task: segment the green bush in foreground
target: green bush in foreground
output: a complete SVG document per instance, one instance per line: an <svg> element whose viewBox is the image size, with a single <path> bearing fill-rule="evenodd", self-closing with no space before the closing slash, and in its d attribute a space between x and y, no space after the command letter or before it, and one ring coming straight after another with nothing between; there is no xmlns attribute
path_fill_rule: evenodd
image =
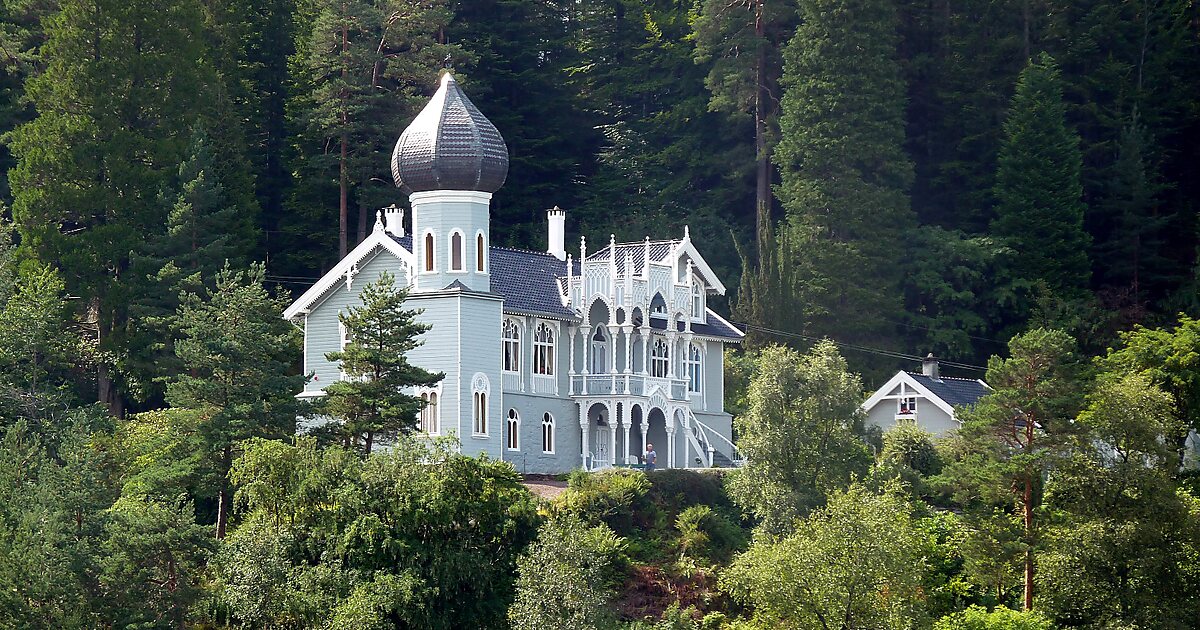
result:
<svg viewBox="0 0 1200 630"><path fill-rule="evenodd" d="M934 624L934 630L1053 630L1054 627L1049 620L1036 611L1019 612L1000 606L990 612L980 606L971 606L965 610L942 618Z"/></svg>

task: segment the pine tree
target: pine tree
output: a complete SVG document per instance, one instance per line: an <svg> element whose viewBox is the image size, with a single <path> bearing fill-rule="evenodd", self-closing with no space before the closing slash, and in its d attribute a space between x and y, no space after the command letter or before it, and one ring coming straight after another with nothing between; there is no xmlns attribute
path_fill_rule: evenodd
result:
<svg viewBox="0 0 1200 630"><path fill-rule="evenodd" d="M376 438L414 429L423 403L420 398L403 392L402 388L434 385L443 378L443 374L429 372L408 362L407 353L420 345L419 335L430 329L429 325L415 321L418 311L403 309L408 290L396 287L393 275L384 272L378 280L365 286L360 295L363 307L351 307L348 313L338 315L350 341L343 350L326 354L327 360L339 362L346 379L325 387L324 411L341 422L332 430L350 446L359 447L367 454L371 452Z"/></svg>
<svg viewBox="0 0 1200 630"><path fill-rule="evenodd" d="M207 417L199 430L204 439L209 467L212 473L218 502L216 536L224 538L231 500L228 475L238 443L252 437L279 438L294 434L297 415L304 409L294 396L303 387L305 376L288 374L298 348L297 331L279 316L286 305L286 299L273 298L263 286L263 265L254 265L244 272L227 267L217 274L214 288L206 289L203 299L198 293L185 293L177 316L181 337L175 341L175 350L184 368L167 386L167 400L172 406L197 410Z"/></svg>
<svg viewBox="0 0 1200 630"><path fill-rule="evenodd" d="M290 108L297 127L302 129L295 170L307 178L336 182L339 212L338 255L343 258L351 245L350 206L358 205L357 235L363 239L372 210L395 201L396 194L388 172L388 156L403 124L413 116L425 87L435 83L437 64L458 48L441 45L437 39L451 17L445 2L419 2L415 0L322 0L313 4L311 21L300 26L297 51L291 63L297 92ZM332 200L299 195L291 203L302 208L314 205L313 217L320 218ZM311 231L314 226L301 226L301 232Z"/></svg>
<svg viewBox="0 0 1200 630"><path fill-rule="evenodd" d="M496 192L491 202L492 243L523 247L541 241L545 232L545 210L556 205L569 209L576 207L582 186L592 172L591 158L601 140L593 129L598 123L568 79L570 73L583 65L572 48L575 4L561 0L461 0L452 3L454 18L445 31L446 40L461 46L464 60L454 65L464 71L459 77L464 90L502 134L509 148L510 166L505 186ZM608 48L589 51L597 59L629 53Z"/></svg>
<svg viewBox="0 0 1200 630"><path fill-rule="evenodd" d="M1090 239L1083 226L1085 206L1082 200L1081 159L1078 136L1067 127L1059 72L1053 58L1044 53L1029 64L1019 78L1008 119L1004 123L1005 140L1000 150L995 190L997 213L990 230L1012 250L1005 262L1016 279L1032 283L1042 281L1051 293L1069 298L1082 295L1087 288L1090 274L1088 255Z"/></svg>
<svg viewBox="0 0 1200 630"><path fill-rule="evenodd" d="M710 67L706 83L712 94L710 108L736 115L751 114L753 119L756 199L754 208L755 242L760 263L767 263L763 256L769 250L766 241L771 228L774 201L771 191L774 175L771 168L772 153L779 131L779 84L784 64L782 51L796 21L796 10L793 3L773 0L746 0L735 2L724 0L706 0L697 3L693 23L697 62Z"/></svg>
<svg viewBox="0 0 1200 630"><path fill-rule="evenodd" d="M896 57L896 15L890 0L813 0L800 3L802 22L784 52L785 66L780 142L774 155L783 179L778 191L787 216L780 226L774 256L781 259L780 281L791 286L781 291L790 301L782 307L783 319L761 323L849 341L889 337L888 314L901 311L903 301L900 288L905 233L915 227L906 192L912 180L912 168L902 148L904 137L904 87ZM777 291L767 283L752 291L754 300L774 299Z"/></svg>
<svg viewBox="0 0 1200 630"><path fill-rule="evenodd" d="M1073 363L1073 338L1060 331L1039 328L1013 338L1009 344L1009 359L994 356L989 360L986 381L994 390L972 408L962 410L962 435L966 455L947 467L946 477L955 481L965 504L991 512L991 503L976 505L981 498L1011 507L1013 515L1022 522L1024 609L1029 611L1033 607L1035 558L1042 526L1039 511L1045 474L1071 445L1079 432L1074 420L1080 401L1080 387Z"/></svg>

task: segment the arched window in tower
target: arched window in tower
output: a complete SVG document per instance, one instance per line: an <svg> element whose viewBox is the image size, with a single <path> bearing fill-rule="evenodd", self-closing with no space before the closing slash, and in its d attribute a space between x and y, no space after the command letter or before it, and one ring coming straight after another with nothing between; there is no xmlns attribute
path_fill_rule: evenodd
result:
<svg viewBox="0 0 1200 630"><path fill-rule="evenodd" d="M420 431L426 434L433 435L437 435L439 430L438 421L438 396L437 392L421 393L421 398L424 403L419 415L420 427Z"/></svg>
<svg viewBox="0 0 1200 630"><path fill-rule="evenodd" d="M666 377L668 373L669 355L669 345L667 341L661 338L655 340L653 344L651 356L651 376L661 378Z"/></svg>
<svg viewBox="0 0 1200 630"><path fill-rule="evenodd" d="M518 412L514 409L510 409L508 413L506 424L506 446L509 451L519 451L519 428L520 422Z"/></svg>
<svg viewBox="0 0 1200 630"><path fill-rule="evenodd" d="M533 373L540 375L554 375L554 331L550 326L544 323L539 323L536 329L534 337L534 354Z"/></svg>
<svg viewBox="0 0 1200 630"><path fill-rule="evenodd" d="M451 255L451 271L463 271L463 237L462 233L458 231L454 231L451 235L450 239Z"/></svg>
<svg viewBox="0 0 1200 630"><path fill-rule="evenodd" d="M473 400L473 425L472 429L473 435L485 437L488 433L488 397L490 393L490 384L486 375L482 373L476 373L472 380Z"/></svg>
<svg viewBox="0 0 1200 630"><path fill-rule="evenodd" d="M685 361L688 381L688 393L701 393L702 371L702 354L698 345L689 343L688 354Z"/></svg>
<svg viewBox="0 0 1200 630"><path fill-rule="evenodd" d="M482 274L485 270L485 263L487 251L485 240L483 233L479 232L476 239L476 271Z"/></svg>
<svg viewBox="0 0 1200 630"><path fill-rule="evenodd" d="M424 237L424 270L428 272L434 271L435 249L435 238L432 232L427 232Z"/></svg>
<svg viewBox="0 0 1200 630"><path fill-rule="evenodd" d="M503 367L505 372L518 373L520 370L520 331L516 322L511 319L505 319L502 329L502 337Z"/></svg>
<svg viewBox="0 0 1200 630"><path fill-rule="evenodd" d="M555 425L553 416L548 412L544 414L541 425L542 447L543 453L554 454L555 434Z"/></svg>

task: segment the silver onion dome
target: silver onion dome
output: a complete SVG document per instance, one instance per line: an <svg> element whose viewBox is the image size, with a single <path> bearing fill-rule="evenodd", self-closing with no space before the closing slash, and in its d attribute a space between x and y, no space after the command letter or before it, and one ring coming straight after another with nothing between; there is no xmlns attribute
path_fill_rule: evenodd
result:
<svg viewBox="0 0 1200 630"><path fill-rule="evenodd" d="M440 86L428 103L401 135L392 154L391 170L396 185L409 193L437 190L471 190L491 193L498 190L506 179L509 163L507 147L496 127L479 111L461 89L448 71L442 78Z"/></svg>

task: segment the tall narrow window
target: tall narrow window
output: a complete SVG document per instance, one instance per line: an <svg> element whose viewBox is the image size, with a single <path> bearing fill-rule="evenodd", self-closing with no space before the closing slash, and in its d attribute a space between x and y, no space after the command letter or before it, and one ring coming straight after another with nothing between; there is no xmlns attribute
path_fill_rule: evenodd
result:
<svg viewBox="0 0 1200 630"><path fill-rule="evenodd" d="M502 334L503 366L505 372L517 373L520 369L520 331L516 322L510 319L506 319L503 325Z"/></svg>
<svg viewBox="0 0 1200 630"><path fill-rule="evenodd" d="M669 355L669 346L666 340L660 339L656 339L653 344L651 356L651 376L658 377L666 377L668 373Z"/></svg>
<svg viewBox="0 0 1200 630"><path fill-rule="evenodd" d="M515 409L509 409L506 425L506 443L508 450L516 451L519 450L519 415Z"/></svg>
<svg viewBox="0 0 1200 630"><path fill-rule="evenodd" d="M425 271L434 271L435 250L434 252L435 242L434 236L431 232L425 233L424 242L424 267Z"/></svg>
<svg viewBox="0 0 1200 630"><path fill-rule="evenodd" d="M435 392L421 393L421 399L425 404L419 415L421 432L432 435L439 433L438 418L438 394Z"/></svg>
<svg viewBox="0 0 1200 630"><path fill-rule="evenodd" d="M482 373L477 373L472 380L473 400L473 434L479 436L486 436L488 432L488 398L490 390L490 386L486 375Z"/></svg>
<svg viewBox="0 0 1200 630"><path fill-rule="evenodd" d="M533 373L541 375L554 375L554 331L550 326L544 323L539 323L536 329L534 337L534 356Z"/></svg>
<svg viewBox="0 0 1200 630"><path fill-rule="evenodd" d="M608 342L604 325L598 325L592 338L592 342L591 355L592 359L591 372L594 374L603 374L609 372L607 353Z"/></svg>
<svg viewBox="0 0 1200 630"><path fill-rule="evenodd" d="M554 453L555 432L554 428L554 419L549 412L545 413L541 424L542 442L542 449L543 453Z"/></svg>
<svg viewBox="0 0 1200 630"><path fill-rule="evenodd" d="M702 357L700 348L695 344L689 344L688 355L686 359L686 368L688 379L688 389L689 393L701 393L702 371Z"/></svg>
<svg viewBox="0 0 1200 630"><path fill-rule="evenodd" d="M482 232L477 234L476 251L476 272L483 273L485 269L485 259L486 253L485 240Z"/></svg>
<svg viewBox="0 0 1200 630"><path fill-rule="evenodd" d="M455 231L451 236L451 271L463 271L463 237L461 232Z"/></svg>
<svg viewBox="0 0 1200 630"><path fill-rule="evenodd" d="M695 318L700 318L704 315L703 298L702 288L698 287L693 288L692 303L692 316Z"/></svg>

